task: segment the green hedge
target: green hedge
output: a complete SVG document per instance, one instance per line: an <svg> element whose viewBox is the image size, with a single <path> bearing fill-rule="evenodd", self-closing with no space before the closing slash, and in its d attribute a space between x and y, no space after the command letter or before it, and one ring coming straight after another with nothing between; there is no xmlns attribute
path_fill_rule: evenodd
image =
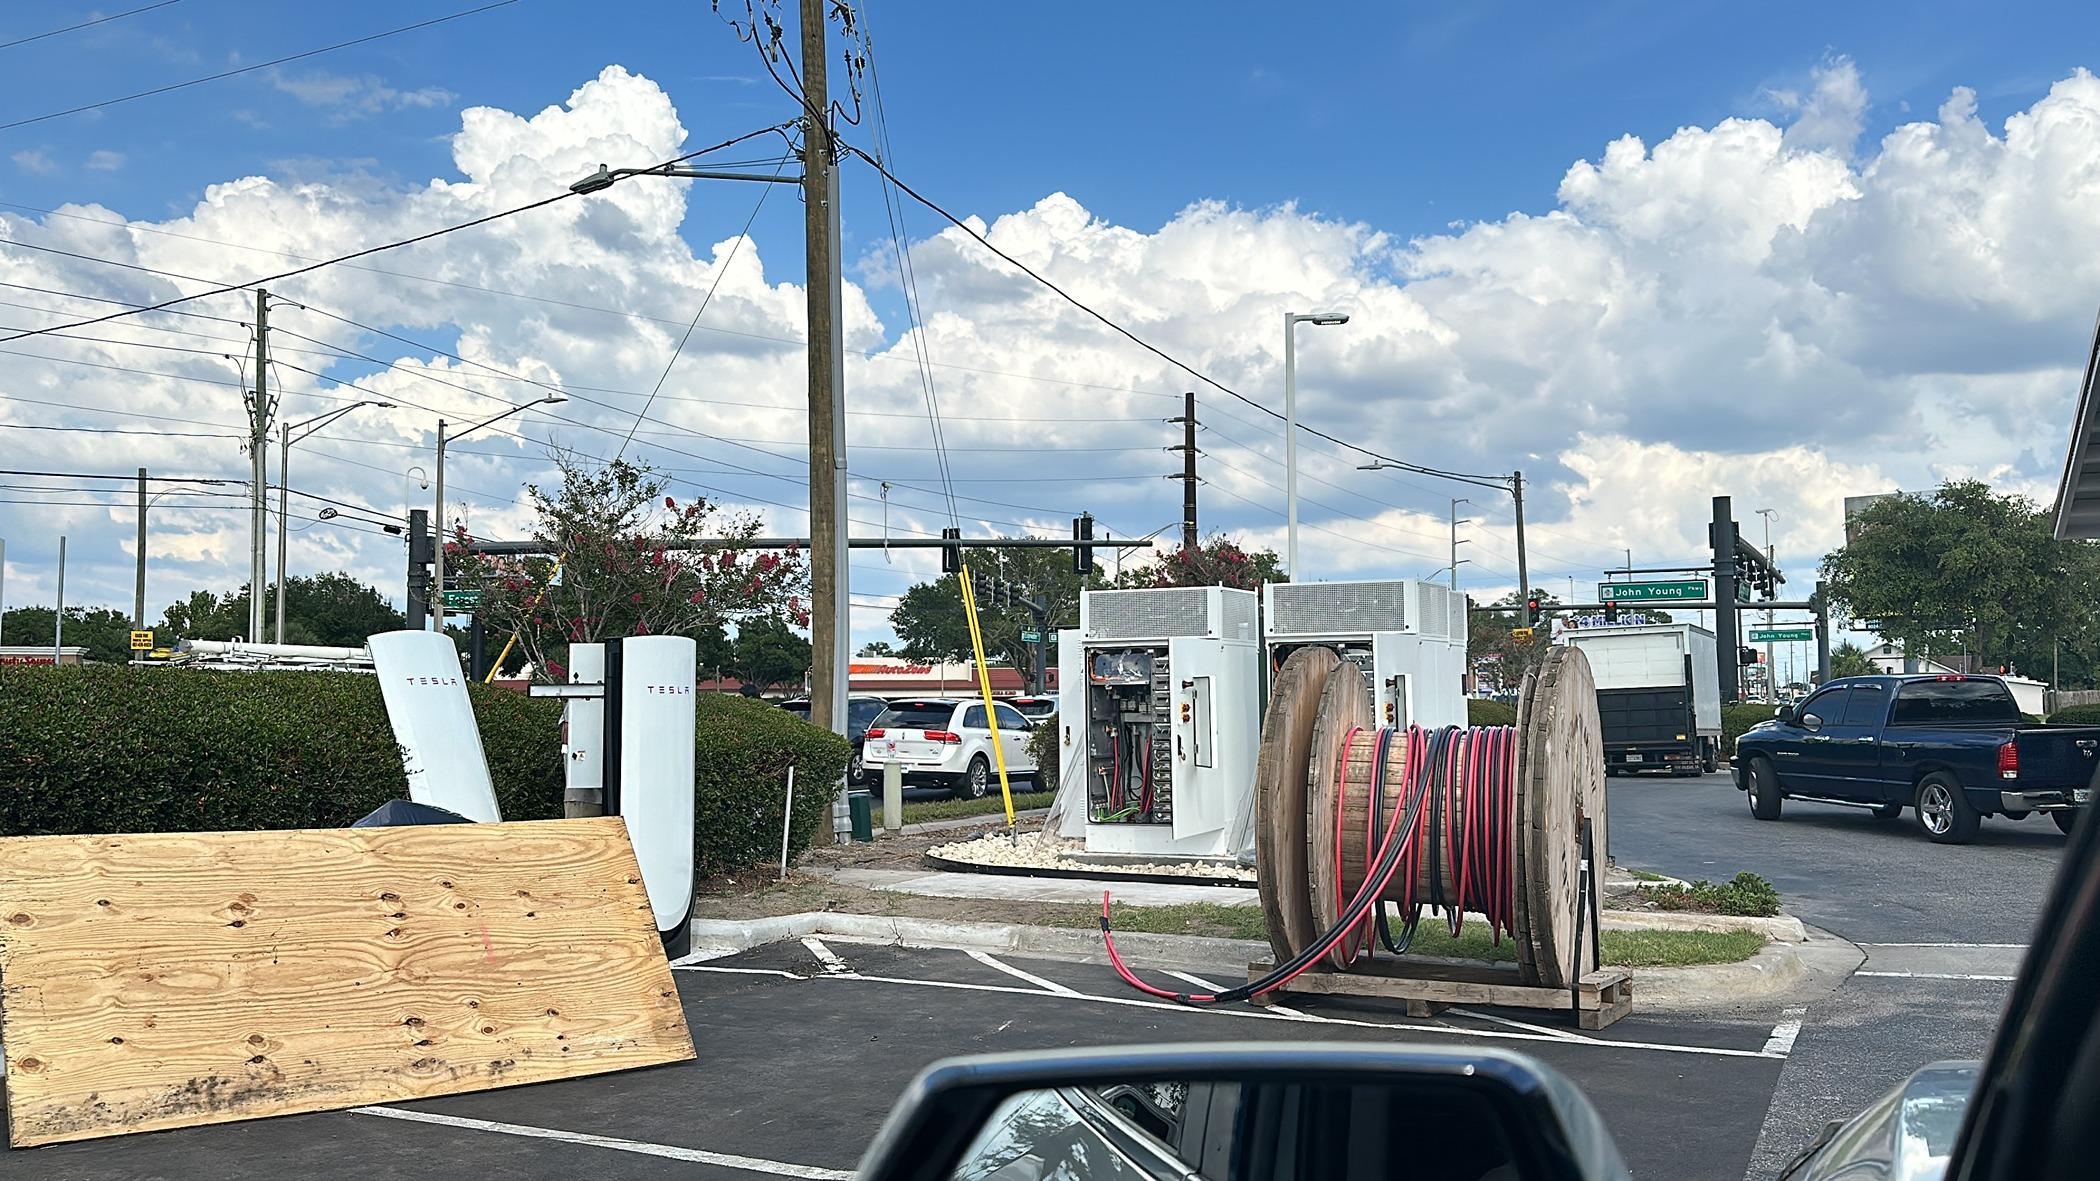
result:
<svg viewBox="0 0 2100 1181"><path fill-rule="evenodd" d="M105 667L45 668L0 667L0 835L339 827L406 793L405 775L375 677L325 672L245 672ZM841 778L849 752L845 741L764 703L708 694L697 701L695 822L700 874L731 871L778 857L786 766L797 765L798 786L790 851L799 852L829 816L829 786ZM508 820L550 819L562 815L563 763L559 745L560 702L500 689L469 686L501 812Z"/></svg>
<svg viewBox="0 0 2100 1181"><path fill-rule="evenodd" d="M1774 719L1776 706L1764 703L1748 703L1732 705L1724 705L1721 710L1723 732L1721 754L1725 757L1732 757L1738 737L1755 725Z"/></svg>
<svg viewBox="0 0 2100 1181"><path fill-rule="evenodd" d="M2048 716L2048 722L2052 724L2100 725L2100 704L2068 706Z"/></svg>
<svg viewBox="0 0 2100 1181"><path fill-rule="evenodd" d="M831 802L851 755L848 741L768 702L727 694L705 694L698 698L695 823L698 836L696 870L701 877L741 870L779 857L787 767L797 768L790 856L799 856L819 830L828 832Z"/></svg>
<svg viewBox="0 0 2100 1181"><path fill-rule="evenodd" d="M1516 709L1515 704L1486 699L1468 698L1467 702L1468 724L1472 726L1514 726L1516 721Z"/></svg>

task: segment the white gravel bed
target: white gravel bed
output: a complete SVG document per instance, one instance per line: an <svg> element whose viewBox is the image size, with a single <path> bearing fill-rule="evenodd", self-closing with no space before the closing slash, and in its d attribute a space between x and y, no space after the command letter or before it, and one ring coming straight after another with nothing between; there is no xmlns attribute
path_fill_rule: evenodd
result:
<svg viewBox="0 0 2100 1181"><path fill-rule="evenodd" d="M1073 859L1069 854L1085 851L1082 843L1044 837L1041 833L1026 833L1013 840L1000 833L936 846L927 851L934 857L965 863L1005 867L1055 869L1085 873L1113 872L1176 877L1226 878L1254 883L1257 874L1250 868L1218 864L1163 864L1149 863L1105 865Z"/></svg>

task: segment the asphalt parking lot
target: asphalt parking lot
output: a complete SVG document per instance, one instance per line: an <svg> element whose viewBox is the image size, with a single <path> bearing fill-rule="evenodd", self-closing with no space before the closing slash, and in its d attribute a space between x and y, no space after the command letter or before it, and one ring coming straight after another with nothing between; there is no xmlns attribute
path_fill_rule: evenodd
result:
<svg viewBox="0 0 2100 1181"><path fill-rule="evenodd" d="M1861 946L1867 958L1858 971L1799 1001L1805 1009L1801 1034L1778 1079L1747 1175L1767 1178L1827 1121L1855 1113L1918 1067L1933 1061L1984 1057L2061 856L2065 839L2045 817L1986 819L1976 842L1962 847L1927 842L1909 811L1896 821L1877 821L1863 810L1788 801L1778 822L1756 821L1725 772L1695 780L1641 777L1614 779L1609 782L1613 854L1620 864L1687 878L1724 879L1746 869L1775 882L1788 912Z"/></svg>
<svg viewBox="0 0 2100 1181"><path fill-rule="evenodd" d="M914 1072L933 1060L954 1054L1098 1044L1210 1040L1341 1040L1493 1045L1532 1053L1575 1079L1602 1110L1639 1176L1734 1180L1742 1175L1785 1054L1771 1019L1708 1020L1637 1014L1598 1034L1578 1033L1561 1013L1454 1010L1435 1020L1409 1021L1384 1006L1318 999L1294 1001L1295 1017L1240 1006L1204 1012L1145 1000L1100 965L827 941L789 942L678 970L678 983L699 1052L698 1061L636 1072L349 1112L297 1116L12 1152L0 1157L0 1176L102 1181L188 1177L345 1179L484 1175L561 1181L592 1174L632 1177L844 1177Z"/></svg>

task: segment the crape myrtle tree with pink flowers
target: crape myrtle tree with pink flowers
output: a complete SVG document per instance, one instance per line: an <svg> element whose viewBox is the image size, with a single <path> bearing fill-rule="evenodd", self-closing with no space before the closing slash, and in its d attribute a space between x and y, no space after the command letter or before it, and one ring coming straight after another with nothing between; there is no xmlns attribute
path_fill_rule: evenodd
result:
<svg viewBox="0 0 2100 1181"><path fill-rule="evenodd" d="M1126 571L1116 584L1120 588L1148 588L1216 585L1245 590L1258 590L1263 583L1287 581L1287 576L1280 570L1281 560L1275 552L1267 550L1248 551L1224 534L1214 534L1194 549L1182 545L1160 556L1156 564L1147 564Z"/></svg>
<svg viewBox="0 0 2100 1181"><path fill-rule="evenodd" d="M524 488L535 513L532 537L560 557L492 557L463 551L464 531L446 539L448 570L457 570L458 587L481 589L484 624L495 634L515 633L539 680L563 679L569 645L635 635L684 635L698 638L727 624L763 619L805 628L809 622L809 577L806 553L750 548L763 523L755 514L725 510L701 498L683 499L669 492L669 480L648 466L617 459L602 465L559 452L554 457L562 482L550 493L531 483Z"/></svg>

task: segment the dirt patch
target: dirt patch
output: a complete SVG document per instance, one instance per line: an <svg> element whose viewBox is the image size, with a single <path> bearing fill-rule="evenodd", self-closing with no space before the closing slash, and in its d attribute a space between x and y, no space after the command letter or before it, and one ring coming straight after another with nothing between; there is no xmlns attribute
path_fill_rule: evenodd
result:
<svg viewBox="0 0 2100 1181"><path fill-rule="evenodd" d="M891 836L880 836L874 841L812 847L795 865L798 870L824 870L844 868L924 869L923 856L931 847L969 839L987 833L1004 832L1006 825L1002 817L986 817L982 824ZM1033 831L1036 826L1023 824L1022 831Z"/></svg>
<svg viewBox="0 0 2100 1181"><path fill-rule="evenodd" d="M840 884L827 877L796 870L784 884L767 881L738 883L728 877L704 883L694 909L695 918L740 920L815 911L1047 926L1087 926L1097 919L1099 908L1083 904L1045 903L923 896Z"/></svg>

